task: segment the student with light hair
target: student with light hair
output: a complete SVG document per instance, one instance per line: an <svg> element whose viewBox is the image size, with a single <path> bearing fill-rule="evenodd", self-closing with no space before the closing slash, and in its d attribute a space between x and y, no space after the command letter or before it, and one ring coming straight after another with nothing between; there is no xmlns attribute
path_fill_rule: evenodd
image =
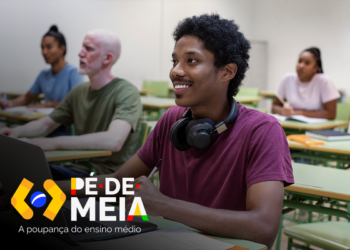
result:
<svg viewBox="0 0 350 250"><path fill-rule="evenodd" d="M88 176L92 170L96 170L97 174L106 174L113 173L131 157L136 151L136 146L141 129L142 113L142 106L137 88L126 80L112 76L111 69L120 57L121 49L120 41L115 33L103 30L94 30L87 33L84 39L82 48L79 53L80 61L79 73L88 75L90 81L82 84L73 89L55 110L51 114L40 119L15 128L6 128L0 129L0 133L16 138L21 137L34 137L45 136L62 124L68 126L74 124L76 129L76 136L65 136L41 139L24 139L33 144L40 146L45 150L68 149L98 149L109 150L113 151L112 156L93 158L86 162L76 163L65 166L61 165L51 164L50 168L54 179L68 179L74 176Z"/></svg>

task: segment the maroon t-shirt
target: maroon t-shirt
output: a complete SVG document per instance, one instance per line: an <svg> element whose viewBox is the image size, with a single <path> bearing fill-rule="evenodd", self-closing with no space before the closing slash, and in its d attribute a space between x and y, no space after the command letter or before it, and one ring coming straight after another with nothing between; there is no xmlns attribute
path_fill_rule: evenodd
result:
<svg viewBox="0 0 350 250"><path fill-rule="evenodd" d="M217 137L213 144L207 148L203 149L192 148L186 151L179 151L171 144L168 133L172 125L181 118L187 108L175 106L169 109L161 118L149 136L145 144L137 153L142 162L150 168L155 166L159 159L163 159L159 172L160 178L160 191L169 197L186 201L213 208L245 211L246 207L246 196L248 187L258 182L269 181L283 181L285 186L294 183L293 174L289 149L285 134L278 121L272 116L247 108L239 104L239 115L234 125L229 126L227 130Z"/></svg>

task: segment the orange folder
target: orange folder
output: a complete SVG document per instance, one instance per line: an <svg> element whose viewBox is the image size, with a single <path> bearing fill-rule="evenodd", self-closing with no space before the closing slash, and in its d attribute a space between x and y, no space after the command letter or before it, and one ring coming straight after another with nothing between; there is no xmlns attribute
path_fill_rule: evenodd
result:
<svg viewBox="0 0 350 250"><path fill-rule="evenodd" d="M295 135L291 135L287 136L287 139L301 143L302 143L308 146L317 145L324 145L325 142L311 138L303 134L299 134Z"/></svg>

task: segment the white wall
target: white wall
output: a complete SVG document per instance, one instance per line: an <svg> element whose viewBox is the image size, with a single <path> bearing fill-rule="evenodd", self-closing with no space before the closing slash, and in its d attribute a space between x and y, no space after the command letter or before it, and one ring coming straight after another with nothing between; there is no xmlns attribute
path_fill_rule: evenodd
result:
<svg viewBox="0 0 350 250"><path fill-rule="evenodd" d="M98 28L111 30L117 33L120 37L122 45L122 51L120 59L113 68L113 73L117 76L127 79L140 88L143 79L148 78L152 79L160 76L160 26L161 0L155 0L108 1L102 0L96 1L74 0L52 0L48 1L36 0L15 1L0 1L0 32L1 36L0 55L0 91L24 93L29 89L41 69L49 67L42 57L40 47L41 39L52 24L57 24L67 40L67 46L68 52L66 56L67 61L77 66L79 53L83 39L87 31Z"/></svg>
<svg viewBox="0 0 350 250"><path fill-rule="evenodd" d="M125 78L141 89L143 79L158 80L168 80L172 48L174 44L171 34L176 25L182 18L196 14L216 12L227 18L234 18L246 34L251 34L252 25L250 11L252 10L251 1L243 0L230 1L226 0L194 1L188 0L184 1L150 0L100 0L96 1L76 0L20 0L0 1L0 32L1 36L0 55L0 92L9 92L24 93L30 88L41 69L48 68L41 55L40 46L41 38L52 24L57 24L60 30L66 36L68 52L66 56L67 61L78 66L78 55L85 33L90 30L98 28L112 30L118 34L122 43L122 53L120 59L114 67L113 72L116 76Z"/></svg>
<svg viewBox="0 0 350 250"><path fill-rule="evenodd" d="M279 84L284 74L288 72L295 72L295 68L299 53L304 49L311 46L316 46L320 48L324 72L328 74L339 89L345 89L349 94L350 88L350 76L349 72L350 68L350 1L335 0L255 0L253 11L254 24L253 31L253 39L265 40L268 44L268 60L267 58L268 72L267 76L269 89L275 90Z"/></svg>
<svg viewBox="0 0 350 250"><path fill-rule="evenodd" d="M268 88L275 90L284 74L295 70L295 65L299 52L310 46L318 46L321 50L325 73L330 75L337 87L350 91L350 75L346 73L350 70L350 1L346 0L185 0L26 0L0 0L0 91L24 93L29 89L41 69L49 67L42 58L40 48L41 37L53 23L57 25L67 39L68 49L66 60L78 66L78 55L84 35L88 30L99 28L112 30L120 36L122 43L122 56L113 69L115 75L127 79L141 89L143 79L169 80L168 76L171 65L170 61L173 45L172 32L179 21L188 16L216 12L225 18L234 19L248 39L267 42L266 65Z"/></svg>

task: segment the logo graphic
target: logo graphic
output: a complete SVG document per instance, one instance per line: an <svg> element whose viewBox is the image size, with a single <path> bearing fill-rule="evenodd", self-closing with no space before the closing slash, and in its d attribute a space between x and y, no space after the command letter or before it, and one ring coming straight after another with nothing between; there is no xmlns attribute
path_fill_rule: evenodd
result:
<svg viewBox="0 0 350 250"><path fill-rule="evenodd" d="M98 194L95 188L104 189L106 195L116 195L122 187L122 195L134 195L134 191L126 190L133 188L133 184L128 184L128 182L133 182L135 178L122 178L123 185L120 185L119 180L115 178L106 178L104 184L98 184L98 178L87 178L83 179L79 178L71 178L71 195L73 196L77 195L77 190L83 190L85 186L85 195L97 196ZM78 197L71 197L71 221L77 221L77 214L80 213L80 216L85 217L89 210L90 221L95 221L96 217L95 215L96 209L95 211L96 197L89 197L85 204L81 205ZM134 197L129 213L127 217L127 221L132 221L135 216L140 216L143 221L148 221L148 217L142 201L141 197ZM116 216L107 216L105 211L112 211L110 207L106 207L106 203L116 203L116 197L99 197L99 198L100 207L99 212L100 213L99 217L101 221L115 221L117 220ZM125 197L119 197L119 221L125 221ZM141 188L138 183L135 188Z"/></svg>
<svg viewBox="0 0 350 250"><path fill-rule="evenodd" d="M143 220L144 221L148 221L148 217L145 210L142 202L140 197L135 197L128 216L127 219L127 221L132 221L134 216L141 216ZM141 206L138 205L141 204Z"/></svg>
<svg viewBox="0 0 350 250"><path fill-rule="evenodd" d="M30 200L32 205L39 208L40 207L44 206L46 202L46 195L44 193L40 192L36 192L34 193L33 193Z"/></svg>
<svg viewBox="0 0 350 250"><path fill-rule="evenodd" d="M11 200L11 203L14 207L24 219L28 220L33 217L33 211L24 200L27 196L34 185L33 183L28 180L24 178L19 186L16 191ZM53 221L66 200L66 196L53 180L49 179L44 182L44 188L49 194L53 198L43 215L47 218ZM30 201L34 207L41 207L45 205L46 201L46 195L41 192L36 192L32 194Z"/></svg>

